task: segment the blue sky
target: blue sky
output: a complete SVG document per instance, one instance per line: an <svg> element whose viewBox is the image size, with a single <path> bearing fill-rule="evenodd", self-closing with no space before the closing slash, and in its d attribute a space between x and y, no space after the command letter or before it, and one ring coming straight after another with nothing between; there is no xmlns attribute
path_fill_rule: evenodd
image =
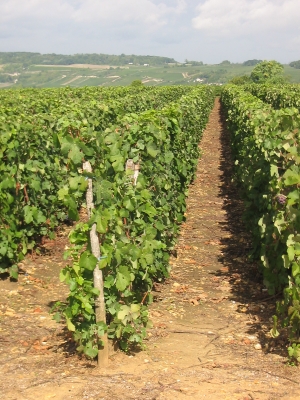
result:
<svg viewBox="0 0 300 400"><path fill-rule="evenodd" d="M222 61L240 62L250 59L273 59L285 63L300 59L300 0L81 0L0 0L0 51L29 51L45 53L60 53L64 54L87 53L158 55L172 57L179 61L190 60L202 61L206 63L218 63Z"/></svg>

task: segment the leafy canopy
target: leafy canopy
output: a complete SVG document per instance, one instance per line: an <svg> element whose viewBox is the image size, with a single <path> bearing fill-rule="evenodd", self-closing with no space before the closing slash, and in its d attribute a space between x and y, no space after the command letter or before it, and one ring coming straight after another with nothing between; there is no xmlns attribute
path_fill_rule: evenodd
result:
<svg viewBox="0 0 300 400"><path fill-rule="evenodd" d="M254 83L283 83L287 80L286 79L283 74L283 66L278 62L274 60L270 61L263 61L255 66L251 73L250 78Z"/></svg>
<svg viewBox="0 0 300 400"><path fill-rule="evenodd" d="M135 80L133 80L130 85L131 86L136 87L143 86L143 84L141 80L137 79Z"/></svg>
<svg viewBox="0 0 300 400"><path fill-rule="evenodd" d="M239 85L248 84L252 82L249 76L247 75L243 75L241 76L237 76L232 78L229 82L231 84Z"/></svg>

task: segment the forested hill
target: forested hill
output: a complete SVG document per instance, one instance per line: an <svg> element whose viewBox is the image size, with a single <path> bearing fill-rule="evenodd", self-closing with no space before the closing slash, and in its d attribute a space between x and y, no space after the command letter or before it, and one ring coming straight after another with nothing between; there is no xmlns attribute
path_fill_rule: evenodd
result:
<svg viewBox="0 0 300 400"><path fill-rule="evenodd" d="M294 61L289 64L290 66L296 68L296 69L300 69L300 60L296 61Z"/></svg>
<svg viewBox="0 0 300 400"><path fill-rule="evenodd" d="M32 64L51 65L62 65L81 64L112 65L119 66L129 64L129 63L138 64L162 65L166 63L177 63L173 58L154 56L125 55L125 54L118 55L96 54L78 54L72 55L50 54L45 54L26 52L0 52L0 64L6 64L15 63L22 64L26 67Z"/></svg>

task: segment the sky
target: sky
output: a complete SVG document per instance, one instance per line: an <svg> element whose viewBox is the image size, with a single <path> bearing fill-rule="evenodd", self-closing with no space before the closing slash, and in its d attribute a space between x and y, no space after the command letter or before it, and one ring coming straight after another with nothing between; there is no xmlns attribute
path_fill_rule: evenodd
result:
<svg viewBox="0 0 300 400"><path fill-rule="evenodd" d="M241 62L251 59L276 60L285 64L300 59L300 7L299 0L24 0L0 0L0 51L24 51L65 54L90 53L153 55L171 57L182 63L186 59L213 64L228 60L232 62Z"/></svg>

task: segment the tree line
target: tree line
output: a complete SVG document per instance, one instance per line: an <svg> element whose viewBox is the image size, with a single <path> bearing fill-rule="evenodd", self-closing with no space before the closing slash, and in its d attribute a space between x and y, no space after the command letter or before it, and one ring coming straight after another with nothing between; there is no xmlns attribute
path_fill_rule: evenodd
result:
<svg viewBox="0 0 300 400"><path fill-rule="evenodd" d="M14 63L22 64L25 68L32 64L57 65L85 64L108 65L114 65L119 66L129 64L139 64L162 65L168 63L177 63L173 58L145 55L147 56L131 55L127 55L123 54L119 55L97 54L77 54L73 55L51 54L46 54L26 52L0 52L0 64L16 64Z"/></svg>

